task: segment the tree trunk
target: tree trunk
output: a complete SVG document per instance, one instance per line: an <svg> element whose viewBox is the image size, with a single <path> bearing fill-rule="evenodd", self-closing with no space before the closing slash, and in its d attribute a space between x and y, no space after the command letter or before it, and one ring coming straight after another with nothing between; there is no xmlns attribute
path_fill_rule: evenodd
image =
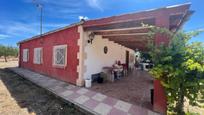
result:
<svg viewBox="0 0 204 115"><path fill-rule="evenodd" d="M6 55L5 57L4 55L5 62L8 62L7 59Z"/></svg>
<svg viewBox="0 0 204 115"><path fill-rule="evenodd" d="M180 93L177 104L176 105L176 113L179 115L185 115L185 113L183 109L184 105L184 88L182 82L180 85Z"/></svg>

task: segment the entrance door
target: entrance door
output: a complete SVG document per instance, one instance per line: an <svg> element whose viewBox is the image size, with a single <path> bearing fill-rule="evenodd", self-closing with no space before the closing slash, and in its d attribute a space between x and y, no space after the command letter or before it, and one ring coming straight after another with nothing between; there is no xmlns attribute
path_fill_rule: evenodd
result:
<svg viewBox="0 0 204 115"><path fill-rule="evenodd" d="M129 69L129 51L126 50L126 61L127 69Z"/></svg>

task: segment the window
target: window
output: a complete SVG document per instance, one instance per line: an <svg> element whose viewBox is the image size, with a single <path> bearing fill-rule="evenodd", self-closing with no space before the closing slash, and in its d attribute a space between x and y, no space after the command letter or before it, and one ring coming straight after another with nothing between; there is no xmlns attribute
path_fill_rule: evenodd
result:
<svg viewBox="0 0 204 115"><path fill-rule="evenodd" d="M42 64L42 48L34 48L34 55L33 60L34 64Z"/></svg>
<svg viewBox="0 0 204 115"><path fill-rule="evenodd" d="M54 60L53 58L54 63L52 63L56 66L62 66L62 67L66 66L67 58L67 45L57 45L59 46L54 46L53 53Z"/></svg>
<svg viewBox="0 0 204 115"><path fill-rule="evenodd" d="M28 62L29 58L29 49L23 49L23 62Z"/></svg>

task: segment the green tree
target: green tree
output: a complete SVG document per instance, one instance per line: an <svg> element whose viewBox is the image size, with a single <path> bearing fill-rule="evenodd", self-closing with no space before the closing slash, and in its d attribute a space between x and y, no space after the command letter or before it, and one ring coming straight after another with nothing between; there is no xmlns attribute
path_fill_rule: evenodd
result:
<svg viewBox="0 0 204 115"><path fill-rule="evenodd" d="M5 60L5 62L7 62L7 58L8 56L12 56L17 57L18 55L18 48L9 46L0 45L0 57L3 56Z"/></svg>
<svg viewBox="0 0 204 115"><path fill-rule="evenodd" d="M168 111L172 114L177 114L181 115L185 114L184 111L184 105L185 99L189 99L189 104L195 106L199 106L198 100L199 96L204 97L204 44L200 42L194 42L192 43L188 41L193 37L198 35L202 31L196 30L198 31L188 32L188 33L181 31L174 33L167 29L156 27L152 27L150 34L149 34L151 38L153 34L163 34L167 37L171 38L170 43L167 45L164 44L156 45L153 43L150 44L150 51L149 53L155 66L150 70L150 74L156 78L160 80L165 89L167 97L168 105Z"/></svg>

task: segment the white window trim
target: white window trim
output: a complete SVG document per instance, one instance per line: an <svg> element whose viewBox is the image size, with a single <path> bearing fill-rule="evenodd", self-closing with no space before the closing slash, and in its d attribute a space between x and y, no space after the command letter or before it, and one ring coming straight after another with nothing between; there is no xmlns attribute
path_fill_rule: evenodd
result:
<svg viewBox="0 0 204 115"><path fill-rule="evenodd" d="M33 63L36 64L42 64L43 62L43 48L41 47L37 47L39 48L34 48L34 53L32 54L34 54L33 57ZM40 58L40 62L37 62L36 59L37 58L35 53L37 52L35 50L41 50Z"/></svg>
<svg viewBox="0 0 204 115"><path fill-rule="evenodd" d="M22 57L23 59L22 58L23 62L28 62L29 60L29 49L23 49L23 55ZM26 51L27 53L26 57L23 56L25 56L24 52L25 53Z"/></svg>
<svg viewBox="0 0 204 115"><path fill-rule="evenodd" d="M67 45L57 45L53 47L53 66L56 67L63 68L67 66ZM65 64L56 64L55 61L55 52L56 54L55 50L59 48L65 48L66 49L65 56Z"/></svg>

